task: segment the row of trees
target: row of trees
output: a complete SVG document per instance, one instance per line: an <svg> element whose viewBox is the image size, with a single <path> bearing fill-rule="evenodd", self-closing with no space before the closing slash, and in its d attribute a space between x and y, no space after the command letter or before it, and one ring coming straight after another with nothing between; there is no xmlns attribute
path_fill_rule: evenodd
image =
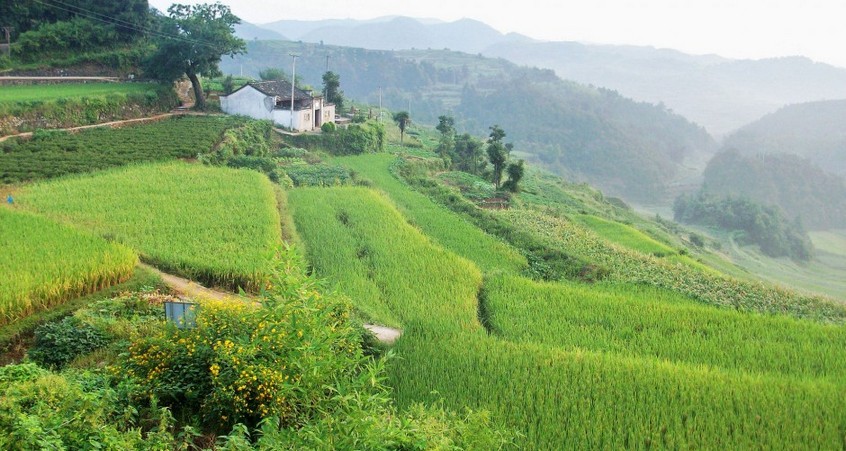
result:
<svg viewBox="0 0 846 451"><path fill-rule="evenodd" d="M503 189L513 192L519 192L519 182L523 177L525 170L523 160L510 161L510 154L513 149L513 144L503 142L506 135L505 131L498 125L489 126L490 133L486 142L481 141L466 133L458 135L455 128L455 121L453 116L443 115L438 118L439 122L436 128L441 134L437 152L445 159L449 161L452 169L463 171L488 178L495 186L497 190ZM503 181L503 173L507 173L507 180ZM492 165L490 169L486 168L488 164Z"/></svg>

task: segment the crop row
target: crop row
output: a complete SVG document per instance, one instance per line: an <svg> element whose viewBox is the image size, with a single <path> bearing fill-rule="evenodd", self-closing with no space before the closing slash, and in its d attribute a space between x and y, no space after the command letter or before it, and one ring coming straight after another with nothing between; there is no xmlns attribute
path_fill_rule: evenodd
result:
<svg viewBox="0 0 846 451"><path fill-rule="evenodd" d="M745 311L781 314L824 321L841 323L846 321L846 306L823 297L799 294L793 291L760 283L733 279L697 269L683 264L675 264L612 244L587 229L564 218L532 210L498 212L499 217L508 221L516 228L530 232L551 247L556 248L591 262L607 270L611 280L630 283L642 283L675 291L708 304L733 308Z"/></svg>
<svg viewBox="0 0 846 451"><path fill-rule="evenodd" d="M312 188L296 189L290 192L288 201L297 229L306 242L307 253L318 274L334 283L338 289L355 300L357 307L371 319L391 325L408 327L426 323L426 330L478 330L481 326L476 320L476 294L481 285L481 274L471 263L432 244L423 234L409 226L388 200L374 191L362 188L345 187L328 189ZM413 299L426 301L408 302Z"/></svg>
<svg viewBox="0 0 846 451"><path fill-rule="evenodd" d="M646 286L622 285L586 285L569 282L541 283L513 276L498 275L487 278L485 284L485 305L489 323L499 335L508 340L548 344L569 350L582 349L634 357L665 359L670 361L706 365L735 370L779 374L800 377L820 377L846 381L846 327L797 320L789 317L748 314L697 304L675 293Z"/></svg>
<svg viewBox="0 0 846 451"><path fill-rule="evenodd" d="M399 357L391 364L391 383L401 404L442 399L450 408L483 407L526 435L521 447L531 449L652 447L657 446L682 448L807 447L835 448L841 444L846 417L846 400L841 396L842 386L823 379L788 378L776 375L753 375L702 366L615 354L566 350L550 345L510 341L486 334L479 321L475 295L480 283L479 273L470 262L438 247L404 221L402 216L385 198L363 188L332 188L324 189L297 189L290 193L291 210L315 271L352 298L356 305L376 319L389 318L406 329L396 348ZM677 305L691 304L683 298L669 299Z"/></svg>
<svg viewBox="0 0 846 451"><path fill-rule="evenodd" d="M117 129L99 128L74 133L62 132L37 132L33 138L28 140L14 139L0 143L0 184L57 177L69 174L88 172L140 162L164 161L180 158L194 158L200 153L209 152L219 140L224 130L239 123L240 119L225 117L180 116L145 124L128 126Z"/></svg>
<svg viewBox="0 0 846 451"><path fill-rule="evenodd" d="M33 214L0 208L0 299L0 325L73 298L101 289L122 281L131 276L137 260L136 255L128 248L53 222Z"/></svg>
<svg viewBox="0 0 846 451"><path fill-rule="evenodd" d="M176 162L119 168L93 175L84 175L35 184L21 191L17 204L58 220L70 222L121 242L135 249L143 260L161 268L205 283L254 291L264 286L273 268L274 257L281 244L280 223L273 186L265 176L253 171L218 168Z"/></svg>
<svg viewBox="0 0 846 451"><path fill-rule="evenodd" d="M65 83L49 85L30 85L4 86L0 93L0 113L16 105L24 106L36 104L45 101L66 100L76 98L101 96L109 94L121 94L142 93L155 89L158 85L147 83L102 83Z"/></svg>
<svg viewBox="0 0 846 451"><path fill-rule="evenodd" d="M393 175L389 168L396 160L395 156L384 154L367 154L356 156L337 158L335 161L351 169L359 176L368 179L377 187L387 192L400 210L412 224L419 228L429 237L447 249L472 261L484 271L499 269L519 272L527 266L526 259L512 247L480 230L471 223L432 201L424 195L413 190Z"/></svg>

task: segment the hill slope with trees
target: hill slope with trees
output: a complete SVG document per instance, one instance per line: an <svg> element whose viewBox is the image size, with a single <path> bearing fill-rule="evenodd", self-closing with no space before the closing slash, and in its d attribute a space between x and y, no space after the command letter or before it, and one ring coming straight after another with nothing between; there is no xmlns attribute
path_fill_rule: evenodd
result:
<svg viewBox="0 0 846 451"><path fill-rule="evenodd" d="M415 50L392 52L279 41L257 41L248 43L247 54L223 61L221 67L224 72L255 75L269 66L290 70L290 52L298 53L297 76L317 87L329 61L329 69L338 74L346 97L377 105L381 89L383 106L397 111L408 109L415 123L436 124L438 116L449 113L455 116L457 131L483 135L491 124L499 124L508 130L516 150L526 154L526 159L540 164L560 174L587 181L615 195L638 201L664 200L671 184L684 164L705 159L717 146L705 130L661 106L635 102L614 92L560 80L552 71L519 67L506 61L444 50Z"/></svg>
<svg viewBox="0 0 846 451"><path fill-rule="evenodd" d="M829 172L846 177L846 110L846 100L831 100L798 104L787 106L741 128L726 138L724 144L726 148L735 148L745 155L776 154L791 154L803 157Z"/></svg>

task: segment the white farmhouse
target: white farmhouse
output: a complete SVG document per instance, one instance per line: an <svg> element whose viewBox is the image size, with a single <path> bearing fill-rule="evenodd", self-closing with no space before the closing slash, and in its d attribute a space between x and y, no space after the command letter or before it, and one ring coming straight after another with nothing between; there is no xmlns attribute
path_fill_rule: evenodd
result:
<svg viewBox="0 0 846 451"><path fill-rule="evenodd" d="M284 81L265 81L263 82L251 82L226 96L220 96L221 109L228 114L244 115L257 119L270 120L278 125L298 131L311 131L319 128L326 122L335 122L335 106L325 102L323 96L316 96L298 88L294 89L293 122L291 116L291 83Z"/></svg>

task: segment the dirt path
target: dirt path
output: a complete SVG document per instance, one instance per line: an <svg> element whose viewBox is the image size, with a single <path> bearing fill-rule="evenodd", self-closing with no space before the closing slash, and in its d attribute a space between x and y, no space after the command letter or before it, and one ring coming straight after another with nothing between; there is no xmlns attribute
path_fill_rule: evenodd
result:
<svg viewBox="0 0 846 451"><path fill-rule="evenodd" d="M184 278L165 273L149 265L143 263L139 263L140 266L158 275L164 282L168 286L174 291L187 297L193 297L223 301L241 301L244 299L234 294L207 288L197 283ZM401 330L373 324L364 324L363 327L369 331L381 342L385 344L393 344L402 334Z"/></svg>
<svg viewBox="0 0 846 451"><path fill-rule="evenodd" d="M89 125L66 128L58 129L50 129L50 130L74 132L87 129L103 127L113 127L133 123L151 122L161 120L172 116L186 114L185 112L171 112L149 117L121 120ZM11 138L26 138L32 136L33 132L26 132L17 134L4 136L0 137L0 143Z"/></svg>

